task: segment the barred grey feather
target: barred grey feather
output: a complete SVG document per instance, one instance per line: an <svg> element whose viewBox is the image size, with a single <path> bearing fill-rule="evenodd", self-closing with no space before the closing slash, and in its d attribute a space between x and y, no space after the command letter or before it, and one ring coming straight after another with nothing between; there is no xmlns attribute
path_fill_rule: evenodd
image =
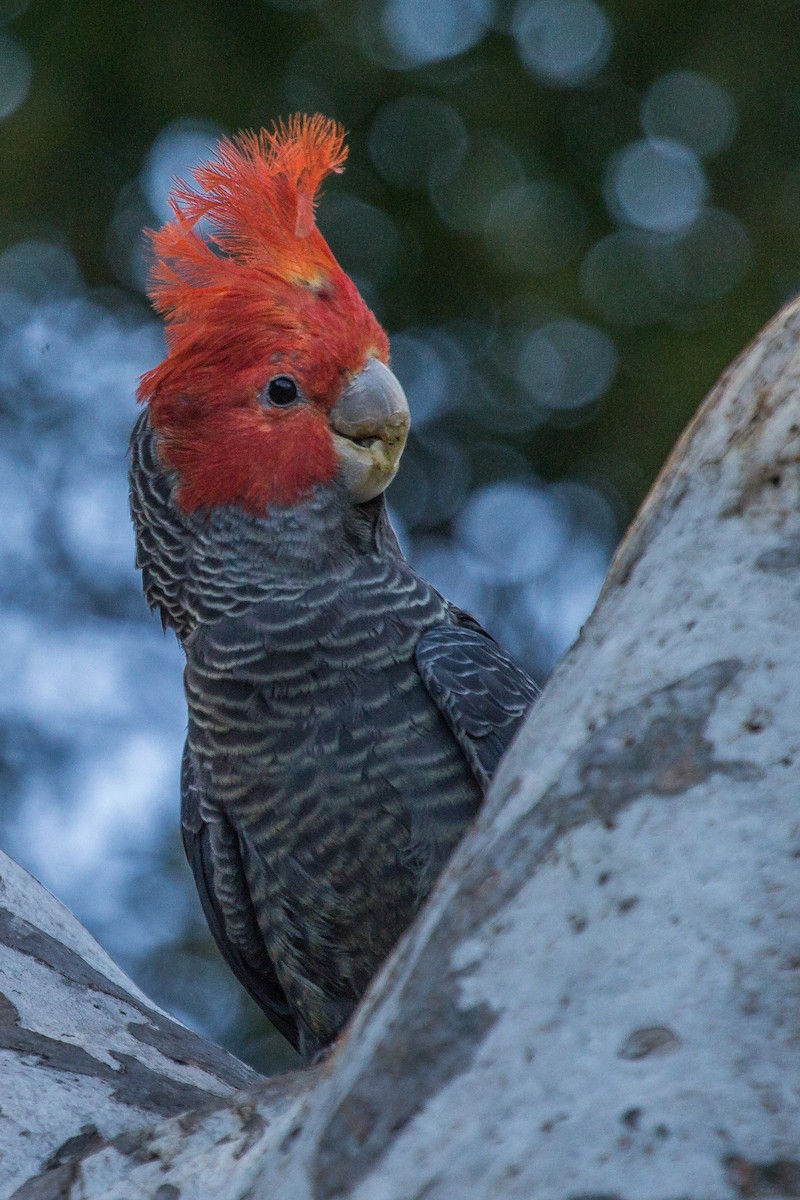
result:
<svg viewBox="0 0 800 1200"><path fill-rule="evenodd" d="M308 1056L329 1043L345 1023L380 964L413 918L479 807L488 780L535 694L534 685L473 621L449 604L403 559L380 498L355 507L337 483L318 488L309 502L290 508L275 507L259 519L229 506L187 516L173 503L174 482L159 461L157 440L144 413L132 432L131 503L145 594L185 646L189 720L182 781L182 822L185 846L212 933L231 968L281 1031Z"/></svg>

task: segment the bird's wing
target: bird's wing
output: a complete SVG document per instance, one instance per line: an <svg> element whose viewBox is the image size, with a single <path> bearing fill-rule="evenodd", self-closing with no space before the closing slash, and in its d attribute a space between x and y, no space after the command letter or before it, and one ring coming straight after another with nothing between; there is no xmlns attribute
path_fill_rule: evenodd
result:
<svg viewBox="0 0 800 1200"><path fill-rule="evenodd" d="M238 837L232 825L220 810L206 811L202 789L198 786L188 745L184 753L181 785L182 793L181 825L185 851L192 870L207 922L218 947L232 971L279 1031L297 1048L300 1034L258 927L244 871Z"/></svg>
<svg viewBox="0 0 800 1200"><path fill-rule="evenodd" d="M455 623L436 626L422 636L416 650L416 660L422 679L460 746L477 780L485 790L495 771L500 758L508 746L538 692L536 685L470 616L454 610Z"/></svg>
<svg viewBox="0 0 800 1200"><path fill-rule="evenodd" d="M134 425L130 440L130 508L136 536L136 566L141 570L144 593L150 608L159 610L163 628L172 627L181 638L191 630L194 620L186 608L184 583L188 572L187 562L193 546L193 531L187 518L182 515L173 498L173 486L159 459L155 434L150 424L148 410L144 409Z"/></svg>

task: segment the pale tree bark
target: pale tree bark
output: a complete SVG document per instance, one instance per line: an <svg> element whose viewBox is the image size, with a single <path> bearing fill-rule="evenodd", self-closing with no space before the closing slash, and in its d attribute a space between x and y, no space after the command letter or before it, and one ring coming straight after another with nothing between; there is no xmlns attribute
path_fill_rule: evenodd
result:
<svg viewBox="0 0 800 1200"><path fill-rule="evenodd" d="M552 680L500 770L477 827L460 848L424 913L383 970L336 1052L318 1068L265 1082L155 1010L54 900L13 865L3 867L0 990L2 1196L80 1200L257 1200L461 1200L623 1197L627 1200L800 1196L800 350L800 304L784 311L728 371L678 446L618 555L596 611Z"/></svg>

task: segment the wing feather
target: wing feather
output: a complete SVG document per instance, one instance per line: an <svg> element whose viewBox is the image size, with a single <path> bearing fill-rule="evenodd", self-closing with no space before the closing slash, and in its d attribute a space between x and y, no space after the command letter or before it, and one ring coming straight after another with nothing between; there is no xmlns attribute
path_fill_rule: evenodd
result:
<svg viewBox="0 0 800 1200"><path fill-rule="evenodd" d="M438 625L423 635L416 649L417 668L430 694L459 744L478 782L486 790L500 760L539 692L535 683L471 617L455 609L455 623Z"/></svg>
<svg viewBox="0 0 800 1200"><path fill-rule="evenodd" d="M210 816L204 809L202 792L196 782L188 746L184 756L182 776L182 831L185 850L193 873L205 916L217 946L231 969L269 1019L294 1047L298 1049L299 1031L259 930L246 880L237 833L222 812Z"/></svg>

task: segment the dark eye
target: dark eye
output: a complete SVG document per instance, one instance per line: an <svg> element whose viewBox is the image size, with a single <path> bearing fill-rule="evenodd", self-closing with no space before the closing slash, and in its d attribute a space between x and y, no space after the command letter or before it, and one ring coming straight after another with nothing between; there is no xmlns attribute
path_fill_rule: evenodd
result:
<svg viewBox="0 0 800 1200"><path fill-rule="evenodd" d="M271 403L277 406L287 406L295 402L299 394L297 385L291 377L284 375L279 375L270 380L266 389L266 396Z"/></svg>

